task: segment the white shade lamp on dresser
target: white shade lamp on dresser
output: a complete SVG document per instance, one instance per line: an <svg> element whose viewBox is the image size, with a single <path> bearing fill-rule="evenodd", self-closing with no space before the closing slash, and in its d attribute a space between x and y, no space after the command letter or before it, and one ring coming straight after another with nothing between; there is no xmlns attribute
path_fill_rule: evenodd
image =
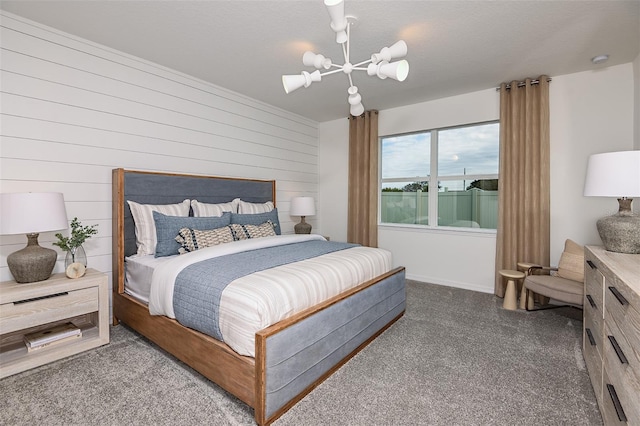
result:
<svg viewBox="0 0 640 426"><path fill-rule="evenodd" d="M640 216L633 213L632 208L632 197L640 197L640 150L629 151L611 152L591 155L588 162L584 191L585 196L613 197L618 199L619 209L616 214L601 218L597 223L597 228L606 250L621 253L640 254Z"/></svg>
<svg viewBox="0 0 640 426"><path fill-rule="evenodd" d="M291 199L290 214L292 216L300 216L302 221L294 226L294 230L296 234L310 234L312 226L305 221L305 216L312 216L316 214L314 197L295 197Z"/></svg>
<svg viewBox="0 0 640 426"><path fill-rule="evenodd" d="M32 192L28 193L0 193L0 235L6 235L27 234L27 246L22 249L11 254L7 258L7 263L10 271L17 283L28 283L46 280L50 277L57 259L57 254L55 250L42 247L38 244L39 233L68 229L68 224L66 210L62 193L48 192L37 193Z"/></svg>

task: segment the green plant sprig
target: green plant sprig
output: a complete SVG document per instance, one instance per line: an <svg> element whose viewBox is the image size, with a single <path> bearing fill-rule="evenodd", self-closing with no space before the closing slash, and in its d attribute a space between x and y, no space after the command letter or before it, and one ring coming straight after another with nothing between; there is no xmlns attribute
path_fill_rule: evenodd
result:
<svg viewBox="0 0 640 426"><path fill-rule="evenodd" d="M76 216L71 223L71 232L70 237L66 237L59 233L54 234L58 239L58 241L52 244L59 247L64 251L70 251L82 245L85 241L98 232L96 228L99 225L85 226L83 227Z"/></svg>

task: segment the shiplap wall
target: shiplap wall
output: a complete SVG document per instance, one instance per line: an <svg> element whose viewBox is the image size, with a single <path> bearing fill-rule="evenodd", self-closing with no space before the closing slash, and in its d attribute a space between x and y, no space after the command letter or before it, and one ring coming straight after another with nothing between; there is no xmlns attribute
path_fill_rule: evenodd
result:
<svg viewBox="0 0 640 426"><path fill-rule="evenodd" d="M98 224L99 233L85 244L90 267L111 273L111 170L117 168L277 180L276 200L283 233L291 233L297 219L289 216L289 201L292 196L303 195L317 197L318 183L317 162L317 123L183 74L53 29L2 11L0 41L1 99L0 192L63 192L69 220L77 216L84 225ZM26 236L0 236L0 281L13 279L6 265L6 256L26 244ZM55 233L42 233L39 244L51 248ZM61 251L54 273L63 271L63 255Z"/></svg>

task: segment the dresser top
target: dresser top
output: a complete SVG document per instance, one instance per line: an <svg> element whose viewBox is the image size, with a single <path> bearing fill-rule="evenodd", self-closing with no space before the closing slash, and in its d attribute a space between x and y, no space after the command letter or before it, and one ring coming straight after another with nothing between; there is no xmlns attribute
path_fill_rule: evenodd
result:
<svg viewBox="0 0 640 426"><path fill-rule="evenodd" d="M587 246L586 248L624 282L633 290L640 295L640 254L630 254L618 253L605 250L602 246Z"/></svg>

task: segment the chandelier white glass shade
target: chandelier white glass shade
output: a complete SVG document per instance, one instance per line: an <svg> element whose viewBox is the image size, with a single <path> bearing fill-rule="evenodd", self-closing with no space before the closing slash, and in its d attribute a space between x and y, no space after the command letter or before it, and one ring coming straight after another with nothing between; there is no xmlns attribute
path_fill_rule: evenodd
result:
<svg viewBox="0 0 640 426"><path fill-rule="evenodd" d="M350 28L355 18L344 15L344 0L323 0L331 19L330 27L336 34L336 42L342 45L344 64L335 64L328 58L323 55L308 51L303 54L303 65L316 68L313 72L302 71L299 75L282 75L283 88L287 94L302 87L308 88L313 82L320 82L323 76L334 74L341 72L347 75L349 80L348 99L350 106L350 113L355 116L361 115L364 111L361 96L353 82L352 71L366 71L369 76L376 76L382 79L390 78L402 82L407 78L409 71L409 63L405 60L390 62L403 57L407 55L407 45L402 39L391 46L382 48L380 52L372 54L369 59L354 64L350 63ZM322 69L331 71L321 72Z"/></svg>

